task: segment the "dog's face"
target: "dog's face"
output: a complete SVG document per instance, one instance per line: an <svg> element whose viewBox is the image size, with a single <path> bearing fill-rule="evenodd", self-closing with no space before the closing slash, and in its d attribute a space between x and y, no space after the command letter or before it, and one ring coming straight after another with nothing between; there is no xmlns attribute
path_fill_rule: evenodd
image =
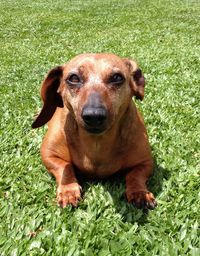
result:
<svg viewBox="0 0 200 256"><path fill-rule="evenodd" d="M132 96L131 87L129 86L130 76L129 66L120 58L114 55L95 55L91 54L89 55L81 55L77 57L64 66L62 82L60 89L63 101L73 114L78 124L89 132L92 133L100 133L108 129L112 126L113 122L123 114L129 104Z"/></svg>
<svg viewBox="0 0 200 256"><path fill-rule="evenodd" d="M126 111L133 95L142 100L144 96L144 78L136 63L128 59L123 59L113 54L83 54L76 57L66 64L50 71L43 83L41 93L44 103L43 109L33 125L33 127L39 127L47 120L42 120L41 116L43 111L43 116L47 114L49 115L47 119L54 113L56 107L67 107L79 126L91 133L95 134L99 134L110 128L115 121L116 123ZM48 107L50 110L51 114L48 113ZM45 101L48 106L45 107ZM47 103L48 100L52 103Z"/></svg>

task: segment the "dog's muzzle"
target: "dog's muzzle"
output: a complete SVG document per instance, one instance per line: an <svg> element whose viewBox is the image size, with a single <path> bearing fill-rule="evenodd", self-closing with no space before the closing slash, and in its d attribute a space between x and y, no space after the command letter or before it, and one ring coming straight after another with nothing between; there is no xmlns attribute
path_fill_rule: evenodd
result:
<svg viewBox="0 0 200 256"><path fill-rule="evenodd" d="M106 109L102 104L100 95L96 92L94 92L89 95L87 102L83 108L82 113L81 115L83 120L85 129L89 132L92 133L100 133L104 131L106 127L107 114L107 110Z"/></svg>

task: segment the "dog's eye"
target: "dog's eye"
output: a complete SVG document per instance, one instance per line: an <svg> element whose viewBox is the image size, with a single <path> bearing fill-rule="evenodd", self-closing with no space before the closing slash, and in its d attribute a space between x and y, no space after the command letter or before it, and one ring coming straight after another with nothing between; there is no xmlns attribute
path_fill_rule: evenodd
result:
<svg viewBox="0 0 200 256"><path fill-rule="evenodd" d="M79 77L77 77L79 76L75 74L71 74L66 80L66 81L68 84L74 86L72 85L77 85L81 83L81 81Z"/></svg>
<svg viewBox="0 0 200 256"><path fill-rule="evenodd" d="M119 85L123 83L124 81L124 76L122 74L118 73L115 74L114 74L110 77L110 81L109 82L113 84Z"/></svg>

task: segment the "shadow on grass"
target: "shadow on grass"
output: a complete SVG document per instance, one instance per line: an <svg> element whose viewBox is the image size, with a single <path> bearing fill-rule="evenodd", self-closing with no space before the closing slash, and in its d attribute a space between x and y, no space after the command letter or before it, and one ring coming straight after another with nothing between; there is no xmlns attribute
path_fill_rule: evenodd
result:
<svg viewBox="0 0 200 256"><path fill-rule="evenodd" d="M123 175L118 174L120 175L115 175L112 177L106 180L100 181L91 181L85 183L85 185L83 181L83 188L85 192L86 192L91 185L91 183L99 183L103 186L104 190L108 192L112 198L113 202L116 212L120 214L123 222L134 223L136 222L140 225L144 225L148 220L148 215L149 211L147 210L141 210L136 208L131 204L127 202L125 194L125 178L121 176ZM154 160L155 164L154 167L154 171L147 184L148 189L154 194L155 198L162 192L163 185L163 181L169 179L170 177L170 172L167 170L162 168L161 166L157 165L156 161ZM159 208L159 203L158 206Z"/></svg>

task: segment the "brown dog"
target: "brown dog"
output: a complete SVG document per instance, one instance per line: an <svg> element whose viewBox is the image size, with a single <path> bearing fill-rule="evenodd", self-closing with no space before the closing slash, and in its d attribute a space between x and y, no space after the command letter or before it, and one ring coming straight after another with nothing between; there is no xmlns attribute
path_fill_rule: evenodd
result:
<svg viewBox="0 0 200 256"><path fill-rule="evenodd" d="M142 100L144 96L144 87L145 83L143 74L134 61L127 59L123 59L113 54L83 54L76 57L66 64L55 68L50 71L42 84L41 95L44 104L40 113L32 125L33 129L39 127L48 122L48 130L41 146L41 154L43 162L49 172L55 176L57 183L57 200L60 206L64 207L69 204L76 206L81 197L81 188L74 173L78 171L89 177L98 177L103 178L123 170L126 177L126 194L128 201L133 203L137 208L147 208L152 209L156 206L156 202L152 193L147 190L146 182L152 171L153 162L147 135L143 120L132 100L133 95Z"/></svg>

